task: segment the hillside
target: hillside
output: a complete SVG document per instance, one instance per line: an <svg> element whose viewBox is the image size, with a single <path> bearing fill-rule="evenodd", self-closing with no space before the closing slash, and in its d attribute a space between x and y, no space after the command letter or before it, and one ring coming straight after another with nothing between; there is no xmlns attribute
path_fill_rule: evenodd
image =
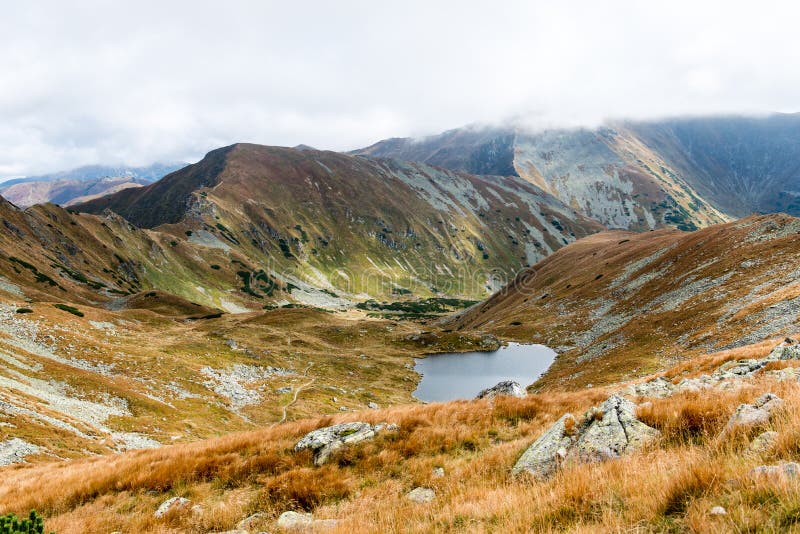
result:
<svg viewBox="0 0 800 534"><path fill-rule="evenodd" d="M66 206L116 192L129 187L136 187L154 182L169 173L183 166L183 164L156 164L146 167L128 167L88 166L66 171L0 182L0 195L19 207L28 207L35 204L52 203Z"/></svg>
<svg viewBox="0 0 800 534"><path fill-rule="evenodd" d="M151 533L206 532L298 532L281 526L284 512L313 513L300 532L548 532L609 533L632 530L650 532L797 532L798 489L795 476L800 417L794 407L799 401L796 357L759 370L754 376L731 378L702 392L686 390L667 396L629 396L639 404L636 416L659 435L650 445L616 459L564 465L547 481L512 473L512 467L526 449L567 411L591 419L604 416L591 409L621 387L413 406L407 406L320 418L312 418L201 442L64 462L4 468L0 501L5 509L24 514L33 507L45 514L47 528L62 534L115 531ZM294 445L309 431L337 423L358 421L397 424L370 439L336 450L325 465L315 466L308 451L294 452ZM669 370L663 379L687 383L717 369L730 369L739 360L765 359L779 339L708 356ZM780 397L769 419L729 431L731 416L766 393ZM412 500L412 488L423 488L429 499Z"/></svg>
<svg viewBox="0 0 800 534"><path fill-rule="evenodd" d="M395 157L475 173L489 172L520 176L551 193L576 209L612 228L638 230L668 227L692 229L755 213L784 212L800 216L800 205L796 200L800 185L799 151L800 142L800 114L767 116L762 118L728 117L692 118L645 122L616 121L595 129L551 130L533 133L522 127L468 127L421 139L389 139L352 153L381 157Z"/></svg>
<svg viewBox="0 0 800 534"><path fill-rule="evenodd" d="M482 177L411 163L363 158L328 152L240 144L212 151L200 162L180 170L149 186L123 191L73 207L78 211L99 214L109 209L140 227L171 235L182 247L214 249L246 258L251 292L260 298L272 296L269 279L281 279L302 291L315 287L350 298L356 294L384 299L399 295L456 295L470 298L483 297L512 277L520 268L532 264L563 245L600 230L602 226L579 214L539 188L519 178ZM312 303L331 299L317 293Z"/></svg>
<svg viewBox="0 0 800 534"><path fill-rule="evenodd" d="M488 331L508 339L545 343L561 353L536 387L550 391L604 384L648 374L687 358L790 333L800 328L800 275L797 246L800 239L800 219L782 215L751 217L689 233L665 230L641 234L626 232L606 232L589 237L562 249L536 265L521 272L513 282L485 301L446 321L443 326L461 331Z"/></svg>

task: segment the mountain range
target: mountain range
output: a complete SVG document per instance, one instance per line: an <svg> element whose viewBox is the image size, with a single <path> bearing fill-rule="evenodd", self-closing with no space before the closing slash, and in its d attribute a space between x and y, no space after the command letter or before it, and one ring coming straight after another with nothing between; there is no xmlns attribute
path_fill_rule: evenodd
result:
<svg viewBox="0 0 800 534"><path fill-rule="evenodd" d="M468 172L518 176L538 186L577 210L611 228L645 230L667 226L690 230L756 213L784 212L800 216L800 114L777 114L761 117L713 117L674 119L648 122L612 121L596 129L553 129L532 133L524 127L467 127L420 139L398 138L382 141L352 153L379 157L389 157L422 162Z"/></svg>
<svg viewBox="0 0 800 534"><path fill-rule="evenodd" d="M151 183L100 178L110 194L21 207L0 197L0 464L5 483L0 490L0 507L21 515L34 507L57 532L280 532L292 519L307 529L336 532L523 531L718 531L729 522L739 531L781 531L796 523L794 483L752 474L792 472L800 420L789 407L798 402L800 299L797 145L800 115L615 122L596 129L528 131L518 127L457 129L421 140L391 139L349 154L239 143L217 149ZM558 353L546 373L511 396L422 404L412 396L421 378L414 363L437 353L493 350L508 342L547 344ZM549 480L513 474L531 449L558 471ZM336 427L342 442L325 463L299 445L333 434ZM730 430L737 416L760 410L755 427ZM579 447L592 452L575 464L567 459ZM636 442L644 427L651 440Z"/></svg>
<svg viewBox="0 0 800 534"><path fill-rule="evenodd" d="M184 166L184 163L157 163L146 167L104 166L100 165L86 166L71 170L42 175L13 179L0 182L0 194L17 206L25 207L48 202L67 206L118 191L125 188L136 187L151 183Z"/></svg>

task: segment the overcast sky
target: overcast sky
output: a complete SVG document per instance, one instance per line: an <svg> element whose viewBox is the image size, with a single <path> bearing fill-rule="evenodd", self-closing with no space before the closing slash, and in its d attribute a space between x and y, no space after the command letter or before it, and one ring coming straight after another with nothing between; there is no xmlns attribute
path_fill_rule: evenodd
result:
<svg viewBox="0 0 800 534"><path fill-rule="evenodd" d="M391 136L420 136L475 122L498 122L517 115L534 125L591 125L609 117L647 118L681 114L792 112L800 110L800 47L797 36L800 9L795 2L617 1L363 1L168 1L48 2L5 2L0 23L0 178L66 169L89 163L146 164L155 161L193 161L215 147L241 141L290 146L303 143L326 149L351 149Z"/></svg>

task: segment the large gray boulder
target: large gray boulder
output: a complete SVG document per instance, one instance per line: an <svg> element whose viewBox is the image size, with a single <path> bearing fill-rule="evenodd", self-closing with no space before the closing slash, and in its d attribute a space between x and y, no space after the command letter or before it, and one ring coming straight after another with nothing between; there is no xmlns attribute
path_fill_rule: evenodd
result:
<svg viewBox="0 0 800 534"><path fill-rule="evenodd" d="M636 405L622 397L613 394L603 403L587 412L579 424L571 414L566 414L557 421L525 451L512 469L512 473L517 474L526 472L541 480L549 478L564 464L589 463L615 459L642 447L660 436L659 431L646 425L637 419L635 413Z"/></svg>
<svg viewBox="0 0 800 534"><path fill-rule="evenodd" d="M163 502L154 513L154 518L161 518L174 510L183 510L189 508L191 505L191 501L183 497L179 497L175 496Z"/></svg>
<svg viewBox="0 0 800 534"><path fill-rule="evenodd" d="M517 382L508 380L500 382L494 386L483 390L477 395L476 399L492 398L498 396L509 396L521 398L526 396L526 392Z"/></svg>
<svg viewBox="0 0 800 534"><path fill-rule="evenodd" d="M741 404L731 416L721 435L725 435L738 428L747 428L768 423L773 414L784 405L783 400L771 393L766 393L762 395L751 404Z"/></svg>
<svg viewBox="0 0 800 534"><path fill-rule="evenodd" d="M294 450L299 451L311 448L314 454L314 464L318 466L325 464L332 453L340 448L374 438L376 434L376 428L366 422L352 422L339 424L314 430L305 436L295 445Z"/></svg>

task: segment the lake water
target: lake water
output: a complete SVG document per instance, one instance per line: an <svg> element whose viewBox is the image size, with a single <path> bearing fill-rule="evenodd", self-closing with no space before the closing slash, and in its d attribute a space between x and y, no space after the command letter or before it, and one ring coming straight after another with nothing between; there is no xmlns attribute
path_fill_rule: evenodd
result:
<svg viewBox="0 0 800 534"><path fill-rule="evenodd" d="M429 402L446 401L458 399L472 399L482 390L505 380L512 380L517 382L524 388L534 382L552 363L556 355L555 351L543 345L511 343L493 352L444 353L416 359L415 370L423 377L413 395L418 399Z"/></svg>

